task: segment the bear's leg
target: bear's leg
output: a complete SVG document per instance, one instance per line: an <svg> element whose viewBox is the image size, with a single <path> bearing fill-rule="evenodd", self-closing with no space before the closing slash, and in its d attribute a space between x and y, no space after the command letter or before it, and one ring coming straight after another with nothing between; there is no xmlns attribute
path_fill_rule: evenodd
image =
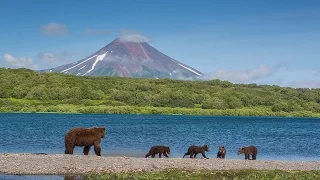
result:
<svg viewBox="0 0 320 180"><path fill-rule="evenodd" d="M170 157L165 153L167 152L163 152L163 155L166 157Z"/></svg>
<svg viewBox="0 0 320 180"><path fill-rule="evenodd" d="M90 147L92 146L85 146L83 150L84 155L88 155L88 154L90 150Z"/></svg>
<svg viewBox="0 0 320 180"><path fill-rule="evenodd" d="M160 159L162 154L162 153L160 151L159 156Z"/></svg>
<svg viewBox="0 0 320 180"><path fill-rule="evenodd" d="M65 153L66 154L73 154L74 145L70 144L66 144Z"/></svg>
<svg viewBox="0 0 320 180"><path fill-rule="evenodd" d="M156 153L153 153L152 156L152 158L154 158Z"/></svg>
<svg viewBox="0 0 320 180"><path fill-rule="evenodd" d="M249 154L247 153L245 153L245 160L249 159Z"/></svg>
<svg viewBox="0 0 320 180"><path fill-rule="evenodd" d="M184 154L183 158L188 155L190 155L190 153L188 152Z"/></svg>
<svg viewBox="0 0 320 180"><path fill-rule="evenodd" d="M194 156L195 159L198 153L195 153Z"/></svg>
<svg viewBox="0 0 320 180"><path fill-rule="evenodd" d="M193 158L194 154L195 153L190 153L190 158Z"/></svg>
<svg viewBox="0 0 320 180"><path fill-rule="evenodd" d="M97 156L101 156L101 150L100 143L95 143L94 145L94 149L95 153Z"/></svg>
<svg viewBox="0 0 320 180"><path fill-rule="evenodd" d="M256 154L252 154L252 160L256 160Z"/></svg>
<svg viewBox="0 0 320 180"><path fill-rule="evenodd" d="M204 158L208 159L205 154L205 152L200 153L202 154L203 158Z"/></svg>
<svg viewBox="0 0 320 180"><path fill-rule="evenodd" d="M253 156L253 154L251 152L248 156L248 159L251 160L252 160ZM251 155L251 159L250 157Z"/></svg>

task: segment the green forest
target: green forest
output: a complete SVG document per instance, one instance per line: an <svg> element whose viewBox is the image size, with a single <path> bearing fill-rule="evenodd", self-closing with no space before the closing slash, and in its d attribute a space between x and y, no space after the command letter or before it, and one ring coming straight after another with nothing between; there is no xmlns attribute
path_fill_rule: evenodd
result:
<svg viewBox="0 0 320 180"><path fill-rule="evenodd" d="M242 84L234 84L227 81L216 80L202 81L188 81L184 80L135 78L111 77L82 77L58 73L41 73L26 69L12 69L0 68L0 112L47 112L70 113L99 113L122 114L179 114L202 115L231 115L254 116L283 116L306 117L320 117L320 89L297 88L283 87L272 85Z"/></svg>

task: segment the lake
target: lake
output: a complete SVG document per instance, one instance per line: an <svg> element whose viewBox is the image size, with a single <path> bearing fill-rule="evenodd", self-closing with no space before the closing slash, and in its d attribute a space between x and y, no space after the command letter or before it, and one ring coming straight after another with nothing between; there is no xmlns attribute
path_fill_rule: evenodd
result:
<svg viewBox="0 0 320 180"><path fill-rule="evenodd" d="M171 157L182 157L190 145L201 145L208 144L210 149L207 155L210 158L215 158L217 151L218 145L224 145L227 150L226 158L239 159L244 159L244 155L237 155L237 151L239 147L251 145L257 146L259 151L256 159L281 160L292 160L305 161L320 160L320 119L312 118L291 118L269 117L236 117L214 116L154 115L116 115L94 114L43 114L39 113L13 114L1 113L0 118L0 153L37 153L60 154L64 153L64 135L73 127L81 127L104 126L107 128L107 136L102 140L101 147L103 156L128 156L143 157L152 145L166 145L170 146L171 152ZM82 154L82 148L75 148L75 154ZM92 147L89 154L95 154Z"/></svg>

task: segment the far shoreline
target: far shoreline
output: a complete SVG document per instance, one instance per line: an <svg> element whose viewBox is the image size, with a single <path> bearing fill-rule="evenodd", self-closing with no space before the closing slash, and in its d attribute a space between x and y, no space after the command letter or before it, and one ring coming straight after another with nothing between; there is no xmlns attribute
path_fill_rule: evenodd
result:
<svg viewBox="0 0 320 180"><path fill-rule="evenodd" d="M267 117L278 118L305 118L316 119L320 119L320 115L315 113L311 116L306 116L282 115L234 115L214 114L180 114L160 113L156 114L142 113L94 113L70 112L23 112L18 111L14 112L0 112L0 114L55 114L60 115L58 114L65 115L63 114L74 115L152 115L173 116L199 116L218 117L262 117L269 118Z"/></svg>

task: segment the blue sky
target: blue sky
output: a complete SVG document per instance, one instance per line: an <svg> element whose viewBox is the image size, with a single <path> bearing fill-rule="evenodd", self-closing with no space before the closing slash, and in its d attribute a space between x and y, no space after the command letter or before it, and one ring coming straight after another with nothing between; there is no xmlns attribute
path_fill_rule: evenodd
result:
<svg viewBox="0 0 320 180"><path fill-rule="evenodd" d="M78 1L72 0L65 1L59 0L52 1L34 0L25 1L11 0L1 0L0 5L0 66L7 67L25 67L33 69L43 69L69 63L84 58L104 46L123 33L135 33L147 38L149 43L163 53L204 73L208 79L218 78L238 83L276 84L282 86L320 88L320 1L316 0L283 0L279 1L271 0L240 0L217 1L213 0L191 1L153 0L119 0L115 1L107 0Z"/></svg>

